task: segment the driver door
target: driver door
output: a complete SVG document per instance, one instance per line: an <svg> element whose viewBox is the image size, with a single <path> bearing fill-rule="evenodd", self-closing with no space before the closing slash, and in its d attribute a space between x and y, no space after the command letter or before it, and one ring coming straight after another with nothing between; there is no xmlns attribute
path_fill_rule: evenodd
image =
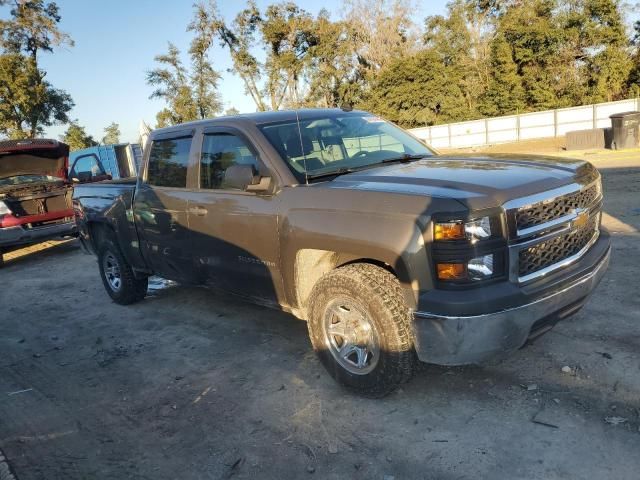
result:
<svg viewBox="0 0 640 480"><path fill-rule="evenodd" d="M235 129L218 127L205 129L202 136L199 158L199 189L192 197L189 208L189 227L192 238L192 251L194 260L206 282L228 291L265 303L275 303L278 296L276 292L281 291L281 278L279 258L278 215L279 200L275 194L261 192L249 192L232 188L225 184L225 171L233 165L251 165L264 176L269 176L257 150L247 137Z"/></svg>

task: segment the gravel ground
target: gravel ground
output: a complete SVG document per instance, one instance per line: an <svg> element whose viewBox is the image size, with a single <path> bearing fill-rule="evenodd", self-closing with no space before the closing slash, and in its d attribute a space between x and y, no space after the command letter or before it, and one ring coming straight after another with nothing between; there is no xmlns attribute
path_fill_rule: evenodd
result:
<svg viewBox="0 0 640 480"><path fill-rule="evenodd" d="M311 351L304 324L285 314L243 303L203 289L157 283L146 301L128 308L112 304L103 290L94 258L81 253L74 240L13 252L0 275L0 478L5 456L18 479L206 479L243 478L280 479L317 478L396 479L637 478L640 465L640 298L638 292L640 221L640 154L626 158L604 154L590 157L603 169L606 193L605 223L613 232L613 255L610 271L585 309L498 365L460 368L425 367L407 386L383 400L367 400L347 393L329 379Z"/></svg>

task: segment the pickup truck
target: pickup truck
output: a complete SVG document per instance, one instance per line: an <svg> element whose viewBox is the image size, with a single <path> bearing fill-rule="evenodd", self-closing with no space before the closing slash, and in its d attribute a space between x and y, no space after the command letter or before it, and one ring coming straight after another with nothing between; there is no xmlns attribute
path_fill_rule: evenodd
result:
<svg viewBox="0 0 640 480"><path fill-rule="evenodd" d="M101 279L114 302L128 304L144 299L149 275L157 275L183 283L208 285L267 306L276 307L307 321L311 344L329 373L340 383L366 396L383 396L411 377L419 361L444 365L474 364L505 356L581 308L606 271L610 255L610 236L601 225L602 191L600 174L589 162L532 156L440 155L408 133L370 113L337 109L313 109L256 113L198 121L153 131L147 144L139 177L81 185L75 189L74 205L81 243L97 256Z"/></svg>
<svg viewBox="0 0 640 480"><path fill-rule="evenodd" d="M3 253L10 249L24 244L40 242L54 238L74 235L76 230L72 205L72 194L73 188L67 176L69 148L66 144L54 140L42 139L10 140L0 142L0 266L3 266Z"/></svg>
<svg viewBox="0 0 640 480"><path fill-rule="evenodd" d="M136 175L141 155L141 149L139 144L111 144L109 145L101 145L71 152L69 159L69 177L76 183L88 183L111 179L127 178Z"/></svg>

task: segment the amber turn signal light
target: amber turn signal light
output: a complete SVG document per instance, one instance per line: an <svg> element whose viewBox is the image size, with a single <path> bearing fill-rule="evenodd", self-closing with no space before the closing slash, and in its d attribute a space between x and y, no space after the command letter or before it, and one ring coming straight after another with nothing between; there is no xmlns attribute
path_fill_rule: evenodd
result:
<svg viewBox="0 0 640 480"><path fill-rule="evenodd" d="M435 240L454 240L465 239L465 228L463 222L449 222L447 223L435 223L435 229L434 234Z"/></svg>
<svg viewBox="0 0 640 480"><path fill-rule="evenodd" d="M467 275L466 272L465 264L457 263L437 263L437 273L438 279L443 280L461 280L465 279Z"/></svg>

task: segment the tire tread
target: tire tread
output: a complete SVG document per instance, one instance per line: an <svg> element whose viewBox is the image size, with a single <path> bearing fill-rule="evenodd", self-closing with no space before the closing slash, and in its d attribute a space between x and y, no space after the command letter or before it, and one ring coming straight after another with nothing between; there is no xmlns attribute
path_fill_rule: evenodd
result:
<svg viewBox="0 0 640 480"><path fill-rule="evenodd" d="M407 305L398 279L390 272L373 264L357 263L340 267L326 274L317 283L312 292L309 312L313 315L323 308L318 303L321 290L353 282L360 293L360 300L366 300L372 293L380 300L384 308L390 314L385 318L381 318L386 335L392 334L396 349L389 369L381 375L380 381L368 387L345 384L347 388L365 396L377 398L392 392L401 384L410 380L414 372L416 362L411 325L411 312ZM309 332L313 342L315 336L313 318L308 322Z"/></svg>
<svg viewBox="0 0 640 480"><path fill-rule="evenodd" d="M148 287L148 278L136 278L131 267L126 261L118 245L110 239L105 239L100 245L98 258L101 277L105 288L107 292L114 302L123 305L129 305L141 301L146 296ZM104 274L102 266L102 260L103 256L108 250L117 257L116 258L120 264L120 269L122 282L122 286L119 292L114 292L107 283Z"/></svg>

